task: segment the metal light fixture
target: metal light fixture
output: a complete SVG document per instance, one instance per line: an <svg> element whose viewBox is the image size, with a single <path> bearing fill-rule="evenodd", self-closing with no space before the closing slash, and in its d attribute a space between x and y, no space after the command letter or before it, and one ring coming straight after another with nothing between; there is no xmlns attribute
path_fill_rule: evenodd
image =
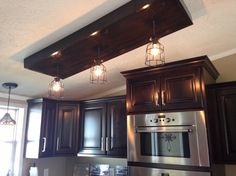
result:
<svg viewBox="0 0 236 176"><path fill-rule="evenodd" d="M9 107L10 99L11 90L17 87L18 85L16 83L12 83L8 82L10 83L3 83L2 86L7 89L8 89L8 100L7 107L7 111L4 116L0 119L0 125L15 125L16 123L16 122L10 115L8 111L9 111Z"/></svg>
<svg viewBox="0 0 236 176"><path fill-rule="evenodd" d="M150 43L147 44L146 51L145 65L150 66L154 66L161 65L165 63L165 58L164 47L159 41L156 35L155 26L155 21L153 21L153 36L154 37L150 38Z"/></svg>
<svg viewBox="0 0 236 176"><path fill-rule="evenodd" d="M53 98L60 99L58 98L63 98L64 92L64 85L62 81L59 77L58 74L59 76L59 65L57 62L57 75L58 76L54 77L53 81L50 82L48 90L48 96Z"/></svg>
<svg viewBox="0 0 236 176"><path fill-rule="evenodd" d="M102 62L104 61L100 60L99 59L100 53L100 49L98 46L98 50L97 59L94 60L94 64L90 69L90 83L95 84L105 84L103 83L107 82L107 73L106 68L103 64Z"/></svg>

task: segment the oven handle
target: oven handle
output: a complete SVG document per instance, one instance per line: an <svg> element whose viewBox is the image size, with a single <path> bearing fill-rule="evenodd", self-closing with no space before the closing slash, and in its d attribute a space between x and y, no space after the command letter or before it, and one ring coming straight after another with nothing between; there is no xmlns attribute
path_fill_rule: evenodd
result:
<svg viewBox="0 0 236 176"><path fill-rule="evenodd" d="M163 129L158 127L136 127L136 133L140 133L151 132L174 132L172 133L177 132L185 132L192 133L193 131L193 129L189 127L184 129L174 128L167 128Z"/></svg>

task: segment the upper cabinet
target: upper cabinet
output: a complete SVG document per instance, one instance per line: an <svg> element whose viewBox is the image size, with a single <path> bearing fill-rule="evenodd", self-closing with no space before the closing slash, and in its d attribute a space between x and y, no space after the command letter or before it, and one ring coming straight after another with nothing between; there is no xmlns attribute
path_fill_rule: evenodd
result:
<svg viewBox="0 0 236 176"><path fill-rule="evenodd" d="M78 103L70 102L59 102L58 105L57 118L56 123L55 140L54 151L55 155L64 155L62 156L71 155L76 155L77 151L78 138L78 134L79 118L79 108Z"/></svg>
<svg viewBox="0 0 236 176"><path fill-rule="evenodd" d="M33 158L48 157L53 155L53 147L54 131L54 127L56 115L56 102L52 100L46 99L34 99L28 101L28 110L27 117L25 145L25 157L28 158Z"/></svg>
<svg viewBox="0 0 236 176"><path fill-rule="evenodd" d="M210 125L212 146L214 146L214 157L215 161L220 162L229 163L236 163L236 128L235 130L236 122L236 107L235 109L236 101L236 82L231 82L227 83L221 83L208 86L207 89L208 107L208 115L211 121Z"/></svg>
<svg viewBox="0 0 236 176"><path fill-rule="evenodd" d="M26 129L25 142L25 158L37 158L57 156L76 156L77 153L79 117L79 107L77 102L57 101L43 98L39 99L28 100L28 108Z"/></svg>
<svg viewBox="0 0 236 176"><path fill-rule="evenodd" d="M127 157L127 133L126 116L125 101L125 97L116 97L112 98L93 100L83 101L81 104L81 109L80 132L81 130L80 137L80 142L79 155L106 155L116 157Z"/></svg>
<svg viewBox="0 0 236 176"><path fill-rule="evenodd" d="M129 114L140 113L145 113L161 111L169 111L191 109L196 109L203 108L204 106L205 85L209 83L213 83L218 76L218 72L206 56L199 57L185 60L169 63L156 67L148 67L129 71L121 72L126 77L127 81L127 111Z"/></svg>

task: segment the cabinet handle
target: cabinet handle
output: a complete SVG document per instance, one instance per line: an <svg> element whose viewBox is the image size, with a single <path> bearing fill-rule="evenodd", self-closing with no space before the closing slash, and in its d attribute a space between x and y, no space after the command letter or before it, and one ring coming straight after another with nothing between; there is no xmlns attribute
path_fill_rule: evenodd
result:
<svg viewBox="0 0 236 176"><path fill-rule="evenodd" d="M111 150L109 148L109 137L106 137L106 151L107 151Z"/></svg>
<svg viewBox="0 0 236 176"><path fill-rule="evenodd" d="M110 149L112 149L114 144L114 141L113 137L110 137L110 140L111 144Z"/></svg>
<svg viewBox="0 0 236 176"><path fill-rule="evenodd" d="M105 151L105 147L104 142L105 144L104 137L101 137L101 151Z"/></svg>
<svg viewBox="0 0 236 176"><path fill-rule="evenodd" d="M159 101L159 93L158 91L155 95L155 102L156 106L160 106Z"/></svg>
<svg viewBox="0 0 236 176"><path fill-rule="evenodd" d="M57 137L57 141L56 146L58 152L59 150L59 137Z"/></svg>
<svg viewBox="0 0 236 176"><path fill-rule="evenodd" d="M46 150L46 145L47 141L46 137L44 137L42 138L43 142L43 147L42 152L45 152Z"/></svg>
<svg viewBox="0 0 236 176"><path fill-rule="evenodd" d="M162 99L162 105L165 106L166 105L165 100L165 91L163 89L161 97Z"/></svg>

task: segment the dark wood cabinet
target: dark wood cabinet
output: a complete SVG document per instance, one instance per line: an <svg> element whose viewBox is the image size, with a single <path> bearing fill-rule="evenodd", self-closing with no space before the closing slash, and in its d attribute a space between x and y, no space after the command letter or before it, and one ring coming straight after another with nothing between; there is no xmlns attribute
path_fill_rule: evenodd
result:
<svg viewBox="0 0 236 176"><path fill-rule="evenodd" d="M126 120L125 101L125 97L117 97L115 98L102 99L83 101L81 104L81 116L80 127L81 131L80 136L80 142L79 155L105 155L117 157L127 157L126 149L127 151L127 133Z"/></svg>
<svg viewBox="0 0 236 176"><path fill-rule="evenodd" d="M162 110L183 109L199 108L203 107L202 97L202 93L200 87L201 81L200 83L201 76L200 71L201 73L201 68L198 68L186 69L185 68L180 70L179 71L176 75L177 69L176 72L164 73L164 75L162 78L160 96L162 100Z"/></svg>
<svg viewBox="0 0 236 176"><path fill-rule="evenodd" d="M204 105L205 85L209 83L214 83L216 78L218 77L218 72L207 57L208 56L202 56L196 58L188 59L165 64L157 67L150 67L142 68L134 70L122 72L122 74L126 77L127 81L127 111L129 114L140 113L146 113L162 111L172 111L176 110L197 109L203 109Z"/></svg>
<svg viewBox="0 0 236 176"><path fill-rule="evenodd" d="M57 112L56 127L54 143L54 154L57 155L64 155L62 156L71 155L76 155L77 151L78 137L78 133L77 129L79 125L79 108L78 103L68 102L59 102L57 106L58 111Z"/></svg>
<svg viewBox="0 0 236 176"><path fill-rule="evenodd" d="M236 82L230 82L228 83L222 83L211 85L207 87L208 109L208 115L211 119L210 123L211 135L212 142L214 146L214 157L217 162L232 163L236 163L236 127L235 129L236 123Z"/></svg>
<svg viewBox="0 0 236 176"><path fill-rule="evenodd" d="M115 156L126 157L127 155L127 126L126 113L125 100L123 97L122 99L118 99L111 101L107 102L107 126L106 147L107 155L111 156Z"/></svg>
<svg viewBox="0 0 236 176"><path fill-rule="evenodd" d="M53 147L54 131L54 127L56 115L56 102L52 100L46 99L34 99L32 100L28 100L28 110L27 117L25 146L25 157L28 158L35 158L48 157L53 156Z"/></svg>
<svg viewBox="0 0 236 176"><path fill-rule="evenodd" d="M81 120L81 141L80 154L88 154L101 155L105 154L105 144L104 146L106 135L106 124L105 120L106 116L106 107L104 103L93 103L91 104L83 104L81 108L81 113L82 117Z"/></svg>

